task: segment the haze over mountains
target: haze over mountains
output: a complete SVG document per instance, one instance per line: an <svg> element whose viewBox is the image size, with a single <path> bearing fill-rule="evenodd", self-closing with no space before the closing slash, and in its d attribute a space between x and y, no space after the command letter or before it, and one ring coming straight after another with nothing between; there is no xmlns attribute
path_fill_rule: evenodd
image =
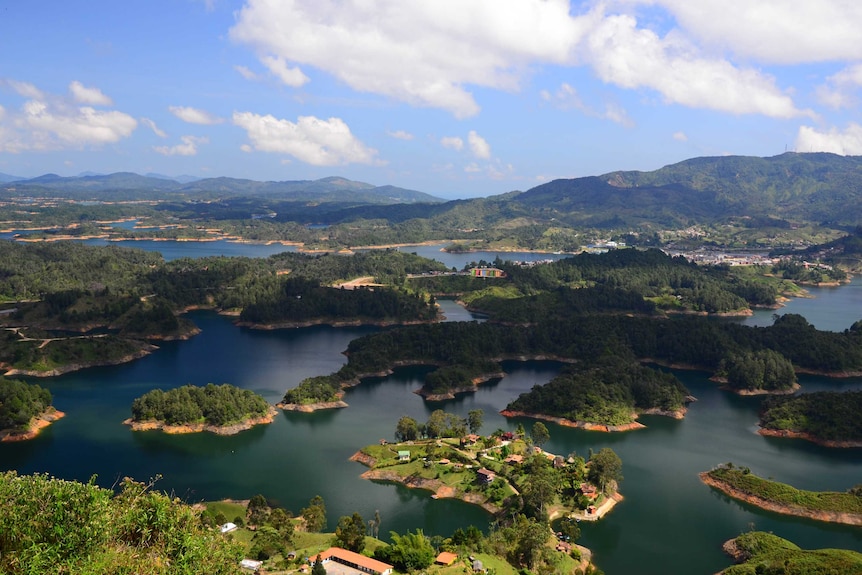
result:
<svg viewBox="0 0 862 575"><path fill-rule="evenodd" d="M557 223L573 227L615 228L645 225L676 227L742 218L754 226L764 223L787 226L799 223L812 223L835 227L853 227L862 221L862 157L817 153L789 153L767 158L732 156L694 158L649 172L619 171L597 176L555 180L522 192L510 192L490 197L446 202L427 193L390 186L379 186L338 177L299 181L265 182L224 177L182 181L154 174L144 176L128 172L72 177L49 175L6 183L4 191L18 195L50 194L81 198L105 199L134 194L177 200L207 197L251 197L266 200L339 204L339 209L326 209L330 222L360 219L384 219L390 222L442 218L466 227L520 220L520 225Z"/></svg>

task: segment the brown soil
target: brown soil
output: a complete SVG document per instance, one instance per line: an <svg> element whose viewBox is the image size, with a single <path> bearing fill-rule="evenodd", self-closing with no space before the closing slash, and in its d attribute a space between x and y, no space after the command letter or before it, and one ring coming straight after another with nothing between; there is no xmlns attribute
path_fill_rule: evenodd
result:
<svg viewBox="0 0 862 575"><path fill-rule="evenodd" d="M0 430L0 442L12 442L29 440L34 438L45 428L55 421L65 416L65 413L50 407L46 411L32 419L26 430Z"/></svg>
<svg viewBox="0 0 862 575"><path fill-rule="evenodd" d="M165 433L172 434L182 434L204 432L214 433L218 435L233 435L252 428L257 425L272 423L278 412L274 407L270 406L268 413L265 416L253 418L234 424L226 426L217 426L201 423L197 424L177 425L169 425L161 421L146 421L138 422L131 419L126 419L123 423L130 426L133 431L142 431L159 430Z"/></svg>

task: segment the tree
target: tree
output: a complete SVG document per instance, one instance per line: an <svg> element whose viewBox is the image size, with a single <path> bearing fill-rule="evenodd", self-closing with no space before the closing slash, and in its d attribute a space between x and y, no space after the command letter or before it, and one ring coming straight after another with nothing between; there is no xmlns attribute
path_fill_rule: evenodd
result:
<svg viewBox="0 0 862 575"><path fill-rule="evenodd" d="M536 446L540 447L547 442L550 438L549 432L546 426L542 422L538 421L533 424L531 431L531 437L533 441Z"/></svg>
<svg viewBox="0 0 862 575"><path fill-rule="evenodd" d="M483 424L483 419L484 413L482 409L477 409L473 410L469 410L467 418L468 427L471 433L476 434L481 428Z"/></svg>
<svg viewBox="0 0 862 575"><path fill-rule="evenodd" d="M310 500L308 507L302 509L299 514L304 518L306 531L311 532L320 532L326 525L326 510L323 498L317 495Z"/></svg>
<svg viewBox="0 0 862 575"><path fill-rule="evenodd" d="M395 435L396 440L400 442L417 440L419 433L419 427L417 421L411 417L405 415L400 418L397 424Z"/></svg>
<svg viewBox="0 0 862 575"><path fill-rule="evenodd" d="M428 537L425 536L421 529L417 529L416 533L408 532L402 536L391 531L392 544L375 549L374 558L392 564L398 571L407 572L412 572L427 568L434 561L435 551Z"/></svg>
<svg viewBox="0 0 862 575"><path fill-rule="evenodd" d="M265 560L277 554L286 555L285 542L280 533L274 528L265 524L256 530L251 542L251 553L261 560Z"/></svg>
<svg viewBox="0 0 862 575"><path fill-rule="evenodd" d="M354 512L352 516L342 516L339 521L335 531L335 544L343 548L359 553L364 549L365 543L365 523L359 512Z"/></svg>
<svg viewBox="0 0 862 575"><path fill-rule="evenodd" d="M311 571L311 575L326 575L327 572L323 564L320 554L318 554L316 558Z"/></svg>
<svg viewBox="0 0 862 575"><path fill-rule="evenodd" d="M247 512L248 524L253 525L261 525L267 521L270 512L270 508L264 496L260 494L256 494L250 499L247 508Z"/></svg>
<svg viewBox="0 0 862 575"><path fill-rule="evenodd" d="M605 492L608 485L612 482L618 482L622 480L622 462L618 455L610 448L603 448L597 453L591 456L588 475L589 480L600 487L601 491Z"/></svg>

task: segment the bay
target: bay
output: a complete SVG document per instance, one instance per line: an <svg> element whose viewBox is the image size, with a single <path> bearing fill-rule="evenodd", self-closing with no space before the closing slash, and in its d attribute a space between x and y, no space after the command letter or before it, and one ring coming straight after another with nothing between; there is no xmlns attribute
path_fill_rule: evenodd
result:
<svg viewBox="0 0 862 575"><path fill-rule="evenodd" d="M505 419L497 413L519 394L551 379L562 366L552 362L505 362L506 377L448 402L428 403L412 392L420 386L426 370L418 368L401 369L389 377L370 380L346 393L347 409L310 414L282 413L273 424L225 438L206 434L171 436L156 432L134 433L122 425L133 399L153 388L166 389L186 384L230 383L256 391L273 403L305 377L330 373L347 361L342 353L351 340L375 329L316 327L275 331L257 331L234 327L229 318L198 310L188 315L203 331L189 341L164 343L156 353L131 364L93 369L36 382L52 390L57 407L69 414L31 442L0 444L0 469L15 469L22 473L40 472L84 481L94 474L101 485L112 486L125 475L142 480L162 474L158 486L192 502L227 497L245 499L259 492L296 512L318 493L326 500L330 529L341 516L357 511L367 519L380 510L383 533L421 528L428 534L449 535L455 528L475 524L487 530L490 517L478 508L457 501L432 499L428 493L359 478L365 467L348 459L362 445L393 438L396 421L404 414L422 421L437 407L464 416L473 408L485 412L484 432L533 425L530 419ZM700 483L696 473L728 461L750 467L754 473L807 489L843 491L862 480L862 449L832 450L800 441L761 437L755 433L760 399L739 397L720 390L702 372L676 371L698 400L682 422L655 416L642 418L648 428L627 434L603 434L549 425L551 438L545 449L564 455L611 447L622 457L624 479L620 488L626 499L598 524L582 524L582 543L594 550L596 563L609 575L715 573L731 562L719 549L723 541L755 527L785 537L806 548L837 547L862 550L862 529L779 516L730 500ZM776 313L800 313L820 329L844 330L860 317L858 279L846 287L810 289L814 299L793 300ZM173 257L211 255L224 248L213 243L152 242L160 251L170 248ZM803 391L862 389L861 379L838 380L803 375ZM440 300L448 320L469 321L477 318L450 300ZM473 254L447 254L446 265L461 267L469 261L494 259ZM259 244L234 244L250 248L246 255L264 255ZM772 321L772 310L744 321ZM420 246L430 254L440 247ZM500 254L518 260L520 254Z"/></svg>

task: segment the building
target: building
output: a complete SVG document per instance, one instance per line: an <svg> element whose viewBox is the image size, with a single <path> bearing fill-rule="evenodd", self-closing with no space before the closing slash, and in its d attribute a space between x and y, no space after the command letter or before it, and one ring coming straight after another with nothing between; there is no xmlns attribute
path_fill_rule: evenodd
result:
<svg viewBox="0 0 862 575"><path fill-rule="evenodd" d="M410 451L408 450L399 450L398 453L398 461L401 462L409 462L410 460Z"/></svg>
<svg viewBox="0 0 862 575"><path fill-rule="evenodd" d="M220 529L221 533L228 533L234 531L238 528L237 525L231 522L229 522L220 526Z"/></svg>
<svg viewBox="0 0 862 575"><path fill-rule="evenodd" d="M470 268L470 274L472 277L485 278L502 278L507 276L504 271L497 268L483 267Z"/></svg>
<svg viewBox="0 0 862 575"><path fill-rule="evenodd" d="M393 566L351 551L336 547L332 547L319 554L324 566L327 562L332 561L372 575L391 575L393 572Z"/></svg>
<svg viewBox="0 0 862 575"><path fill-rule="evenodd" d="M488 484L492 482L497 478L494 472L485 468L480 468L477 472L477 478L479 482L484 484Z"/></svg>
<svg viewBox="0 0 862 575"><path fill-rule="evenodd" d="M449 566L457 560L457 554L443 551L437 556L435 560L435 564L446 566Z"/></svg>
<svg viewBox="0 0 862 575"><path fill-rule="evenodd" d="M240 563L240 567L254 572L258 572L264 562L250 559L243 559Z"/></svg>

